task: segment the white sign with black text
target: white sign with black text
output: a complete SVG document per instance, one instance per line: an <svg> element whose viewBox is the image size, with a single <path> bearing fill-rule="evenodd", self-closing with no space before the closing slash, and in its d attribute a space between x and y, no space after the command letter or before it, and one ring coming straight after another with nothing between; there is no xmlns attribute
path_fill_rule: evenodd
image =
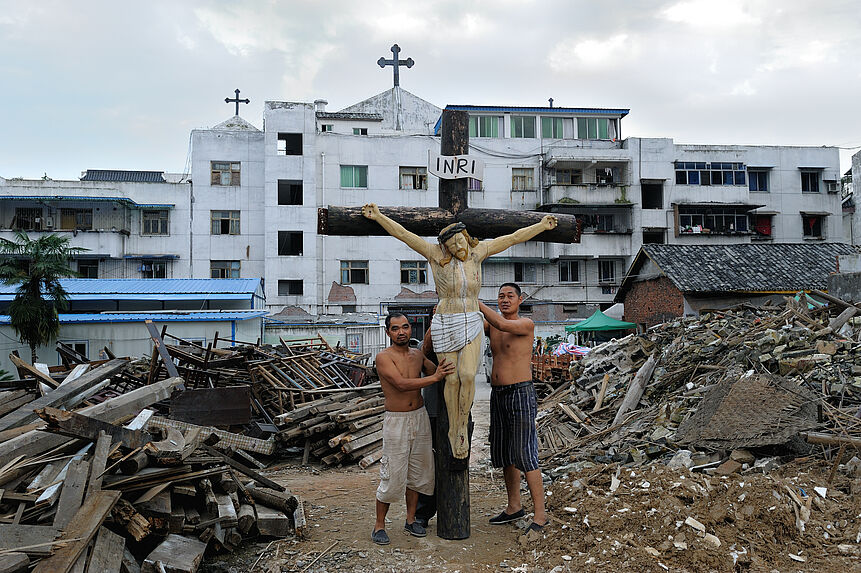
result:
<svg viewBox="0 0 861 573"><path fill-rule="evenodd" d="M430 150L429 149L428 172L442 179L448 179L471 178L478 180L483 180L483 174L485 165L483 161L468 155L442 156Z"/></svg>

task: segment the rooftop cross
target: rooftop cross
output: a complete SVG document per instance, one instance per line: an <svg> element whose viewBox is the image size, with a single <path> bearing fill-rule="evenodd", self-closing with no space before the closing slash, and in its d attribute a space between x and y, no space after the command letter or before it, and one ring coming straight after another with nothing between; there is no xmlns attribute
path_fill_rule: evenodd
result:
<svg viewBox="0 0 861 573"><path fill-rule="evenodd" d="M399 86L399 66L403 65L410 69L414 64L413 58L408 58L405 60L398 59L398 55L401 50L399 46L396 44L391 47L393 58L391 59L386 59L382 57L377 61L378 65L382 68L388 65L393 66L394 85L395 87Z"/></svg>
<svg viewBox="0 0 861 573"><path fill-rule="evenodd" d="M251 100L247 98L243 99L239 99L240 90L236 88L235 93L236 94L235 98L225 98L225 103L229 103L234 102L236 108L235 115L238 116L239 114L239 103L249 104Z"/></svg>

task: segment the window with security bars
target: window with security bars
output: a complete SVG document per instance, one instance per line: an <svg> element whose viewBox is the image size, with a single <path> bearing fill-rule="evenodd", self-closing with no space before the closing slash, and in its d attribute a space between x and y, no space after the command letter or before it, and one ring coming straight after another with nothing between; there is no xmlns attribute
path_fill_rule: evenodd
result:
<svg viewBox="0 0 861 573"><path fill-rule="evenodd" d="M238 162L219 162L213 161L211 164L211 185L216 186L240 186L240 170L241 164Z"/></svg>
<svg viewBox="0 0 861 573"><path fill-rule="evenodd" d="M401 284L427 284L427 261L401 261Z"/></svg>
<svg viewBox="0 0 861 573"><path fill-rule="evenodd" d="M512 168L512 191L530 191L535 190L534 179L534 168Z"/></svg>
<svg viewBox="0 0 861 573"><path fill-rule="evenodd" d="M163 261L149 260L142 260L139 269L142 275L142 278L166 278L167 272L166 274L167 263Z"/></svg>
<svg viewBox="0 0 861 573"><path fill-rule="evenodd" d="M579 261L573 260L561 260L559 263L559 282L574 283L580 282L579 273Z"/></svg>
<svg viewBox="0 0 861 573"><path fill-rule="evenodd" d="M400 189L409 190L426 190L428 185L427 172L427 167L399 167Z"/></svg>
<svg viewBox="0 0 861 573"><path fill-rule="evenodd" d="M166 210L144 210L142 213L142 235L169 235L169 212Z"/></svg>
<svg viewBox="0 0 861 573"><path fill-rule="evenodd" d="M211 211L211 235L240 235L240 211L235 210L229 211Z"/></svg>
<svg viewBox="0 0 861 573"><path fill-rule="evenodd" d="M510 129L512 138L536 138L536 118L532 116L512 116Z"/></svg>
<svg viewBox="0 0 861 573"><path fill-rule="evenodd" d="M368 188L368 166L350 165L341 165L340 170L340 186L343 188Z"/></svg>
<svg viewBox="0 0 861 573"><path fill-rule="evenodd" d="M478 192L483 191L483 184L481 180L476 179L472 178L468 178L468 191Z"/></svg>
<svg viewBox="0 0 861 573"><path fill-rule="evenodd" d="M220 260L212 260L210 266L211 274L211 278L215 279L226 278L240 278L240 261Z"/></svg>
<svg viewBox="0 0 861 573"><path fill-rule="evenodd" d="M42 230L42 208L15 208L15 215L12 226L13 230L34 231Z"/></svg>
<svg viewBox="0 0 861 573"><path fill-rule="evenodd" d="M537 265L534 263L516 263L514 265L514 282L519 283L537 283Z"/></svg>
<svg viewBox="0 0 861 573"><path fill-rule="evenodd" d="M575 185L583 183L582 170L578 169L556 169L556 184L561 185Z"/></svg>
<svg viewBox="0 0 861 573"><path fill-rule="evenodd" d="M79 274L79 278L91 279L95 279L99 278L99 260L88 260L79 260L77 263L77 269Z"/></svg>
<svg viewBox="0 0 861 573"><path fill-rule="evenodd" d="M347 260L340 262L341 284L369 284L369 274L368 261L359 261Z"/></svg>
<svg viewBox="0 0 861 573"><path fill-rule="evenodd" d="M60 210L60 229L65 230L92 230L93 226L93 213L92 209L65 208Z"/></svg>

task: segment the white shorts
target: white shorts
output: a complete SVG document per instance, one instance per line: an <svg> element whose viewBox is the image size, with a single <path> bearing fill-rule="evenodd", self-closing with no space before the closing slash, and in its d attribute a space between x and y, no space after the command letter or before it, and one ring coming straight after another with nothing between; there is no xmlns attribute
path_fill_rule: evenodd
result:
<svg viewBox="0 0 861 573"><path fill-rule="evenodd" d="M404 498L406 488L427 495L432 495L434 491L434 463L430 423L425 407L407 412L385 412L383 424L383 450L380 467L380 483L377 490L376 499L384 503L393 503Z"/></svg>
<svg viewBox="0 0 861 573"><path fill-rule="evenodd" d="M451 352L457 352L466 346L481 334L484 328L484 322L483 315L479 312L469 312L467 313L437 314L433 316L430 329L432 338L434 351L438 353Z"/></svg>

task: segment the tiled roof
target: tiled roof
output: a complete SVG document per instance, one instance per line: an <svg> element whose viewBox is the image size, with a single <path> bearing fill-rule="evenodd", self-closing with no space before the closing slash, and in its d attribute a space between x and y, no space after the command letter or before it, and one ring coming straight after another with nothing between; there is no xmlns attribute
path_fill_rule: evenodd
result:
<svg viewBox="0 0 861 573"><path fill-rule="evenodd" d="M135 171L113 170L96 170L88 169L80 180L85 181L129 182L166 183L162 171Z"/></svg>
<svg viewBox="0 0 861 573"><path fill-rule="evenodd" d="M647 244L643 246L620 290L625 290L644 263L643 254L653 261L667 278L682 292L700 293L719 292L789 292L802 290L827 288L827 276L837 270L836 256L857 253L851 245L837 243L773 243L769 244L690 245Z"/></svg>

